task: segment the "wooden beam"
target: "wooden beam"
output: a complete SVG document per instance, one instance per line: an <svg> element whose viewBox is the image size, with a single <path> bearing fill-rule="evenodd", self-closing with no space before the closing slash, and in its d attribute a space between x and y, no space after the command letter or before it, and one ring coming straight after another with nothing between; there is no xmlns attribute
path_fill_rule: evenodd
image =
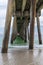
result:
<svg viewBox="0 0 43 65"><path fill-rule="evenodd" d="M37 13L37 26L38 32L39 44L42 44L41 34L40 27L39 15L39 13Z"/></svg>
<svg viewBox="0 0 43 65"><path fill-rule="evenodd" d="M10 28L11 23L12 11L12 0L8 0L8 4L7 11L6 19L5 28L5 32L4 36L2 49L2 53L7 53L8 47L9 38Z"/></svg>
<svg viewBox="0 0 43 65"><path fill-rule="evenodd" d="M33 49L34 41L34 25L36 13L36 0L31 0L31 4L30 13L30 34L29 45L29 49Z"/></svg>
<svg viewBox="0 0 43 65"><path fill-rule="evenodd" d="M13 43L13 42L15 39L17 35L17 19L15 15L14 18L12 30L11 42L12 45Z"/></svg>
<svg viewBox="0 0 43 65"><path fill-rule="evenodd" d="M24 11L26 4L27 0L23 0L22 9L22 13Z"/></svg>

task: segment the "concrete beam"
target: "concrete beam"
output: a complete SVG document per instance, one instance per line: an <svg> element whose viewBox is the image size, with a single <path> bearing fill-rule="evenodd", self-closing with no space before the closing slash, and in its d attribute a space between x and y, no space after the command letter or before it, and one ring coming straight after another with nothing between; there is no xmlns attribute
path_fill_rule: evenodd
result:
<svg viewBox="0 0 43 65"><path fill-rule="evenodd" d="M15 1L17 0L13 0L13 17L16 11L16 2Z"/></svg>
<svg viewBox="0 0 43 65"><path fill-rule="evenodd" d="M23 0L22 9L22 13L24 11L26 4L27 0Z"/></svg>
<svg viewBox="0 0 43 65"><path fill-rule="evenodd" d="M29 45L29 49L33 49L34 41L34 26L36 13L36 0L31 0L31 4L30 11L30 34Z"/></svg>
<svg viewBox="0 0 43 65"><path fill-rule="evenodd" d="M13 42L15 39L17 35L17 19L15 15L14 18L12 30L11 42L12 45L13 43Z"/></svg>
<svg viewBox="0 0 43 65"><path fill-rule="evenodd" d="M7 11L6 20L5 27L5 31L4 36L2 49L2 53L7 53L8 47L9 38L10 28L11 23L12 11L12 0L8 0L8 4Z"/></svg>

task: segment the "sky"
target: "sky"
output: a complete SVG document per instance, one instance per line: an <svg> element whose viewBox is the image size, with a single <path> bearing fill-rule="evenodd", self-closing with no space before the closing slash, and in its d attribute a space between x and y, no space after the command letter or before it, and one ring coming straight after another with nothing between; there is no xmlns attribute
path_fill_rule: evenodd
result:
<svg viewBox="0 0 43 65"><path fill-rule="evenodd" d="M8 0L0 0L0 28L3 28L5 24L6 13L7 9ZM43 8L41 11L40 23L40 25L43 25Z"/></svg>

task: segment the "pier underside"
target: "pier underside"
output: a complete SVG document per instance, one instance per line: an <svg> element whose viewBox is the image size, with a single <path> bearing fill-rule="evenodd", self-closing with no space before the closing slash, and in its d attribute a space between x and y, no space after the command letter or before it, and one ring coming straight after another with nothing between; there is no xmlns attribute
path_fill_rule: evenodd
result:
<svg viewBox="0 0 43 65"><path fill-rule="evenodd" d="M18 35L22 38L21 39L19 37L20 41L22 39L22 44L24 40L25 44L27 41L27 31L28 33L29 47L29 49L33 49L34 47L33 48L34 44L34 33L35 19L36 16L37 20L37 26L38 34L39 44L42 44L41 33L40 29L40 25L39 16L41 15L40 12L43 7L43 0L8 0L8 4L6 18L5 26L5 30L4 33L5 31L4 36L2 48L2 53L7 53L8 51L9 38L10 34L10 28L11 24L12 20L11 22L12 16L14 18L13 21L12 31L11 38L11 43L12 45L14 41ZM30 24L30 28L28 31L29 22ZM29 32L30 30L30 34ZM32 52L33 52L33 51L32 50ZM24 61L25 61L25 60L24 59Z"/></svg>

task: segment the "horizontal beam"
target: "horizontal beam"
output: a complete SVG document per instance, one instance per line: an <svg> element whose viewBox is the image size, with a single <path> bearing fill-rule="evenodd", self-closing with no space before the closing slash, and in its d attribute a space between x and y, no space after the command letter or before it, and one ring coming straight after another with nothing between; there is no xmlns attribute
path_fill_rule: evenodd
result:
<svg viewBox="0 0 43 65"><path fill-rule="evenodd" d="M25 13L20 12L16 12L16 13L17 14L13 13L13 16L18 16L16 17L25 16L29 16L29 12L27 11L25 11Z"/></svg>
<svg viewBox="0 0 43 65"><path fill-rule="evenodd" d="M22 9L22 13L24 11L26 4L27 0L23 0Z"/></svg>

